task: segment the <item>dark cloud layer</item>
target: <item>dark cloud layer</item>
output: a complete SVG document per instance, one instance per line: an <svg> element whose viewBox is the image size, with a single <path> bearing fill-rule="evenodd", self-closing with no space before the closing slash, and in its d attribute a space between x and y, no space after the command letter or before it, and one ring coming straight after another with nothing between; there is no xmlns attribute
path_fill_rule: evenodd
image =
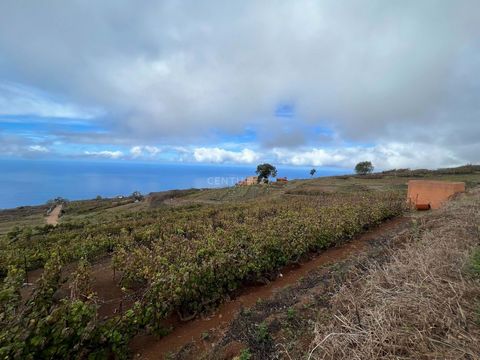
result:
<svg viewBox="0 0 480 360"><path fill-rule="evenodd" d="M187 139L200 143L216 131L241 135L247 126L258 131L258 146L267 149L297 148L304 158L319 155L308 151L327 145L318 137L310 135L312 125L333 129L338 146L351 142L369 143L396 149L396 156L417 159L415 148L435 150L439 165L460 162L477 162L480 149L480 4L477 0L367 1L183 1L99 1L41 1L4 0L0 3L0 76L3 81L23 84L63 97L66 102L90 109L100 109L104 113L98 120L116 136L145 142L175 143ZM294 125L287 128L271 125L276 109L283 104L293 104L295 108Z"/></svg>

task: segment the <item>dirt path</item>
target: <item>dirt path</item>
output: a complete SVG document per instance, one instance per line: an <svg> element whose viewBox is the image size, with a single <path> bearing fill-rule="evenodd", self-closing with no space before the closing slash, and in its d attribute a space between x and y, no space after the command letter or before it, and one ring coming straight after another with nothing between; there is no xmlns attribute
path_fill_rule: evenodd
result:
<svg viewBox="0 0 480 360"><path fill-rule="evenodd" d="M60 204L61 205L57 205L46 218L46 220L47 224L52 225L57 225L58 223L59 217L62 209L62 205Z"/></svg>
<svg viewBox="0 0 480 360"><path fill-rule="evenodd" d="M214 314L206 318L198 318L188 322L183 322L175 318L169 320L174 330L167 336L160 338L150 335L141 335L136 337L131 345L135 357L152 360L165 358L170 353L177 351L190 342L202 343L202 335L212 330L219 331L226 328L229 324L243 308L249 308L253 306L260 300L269 298L277 292L286 287L296 283L310 272L323 266L335 263L360 254L366 250L368 242L393 232L400 226L408 222L409 218L397 218L386 222L377 228L371 230L342 245L328 249L299 265L286 267L277 279L263 286L251 286L244 288L236 298L221 305Z"/></svg>

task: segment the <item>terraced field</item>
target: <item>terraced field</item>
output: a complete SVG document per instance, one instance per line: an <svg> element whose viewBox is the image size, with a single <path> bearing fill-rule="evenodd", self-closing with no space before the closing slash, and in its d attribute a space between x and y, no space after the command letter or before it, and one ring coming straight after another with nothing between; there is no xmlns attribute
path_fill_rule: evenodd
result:
<svg viewBox="0 0 480 360"><path fill-rule="evenodd" d="M130 340L139 334L167 334L172 316L187 320L214 309L246 284L265 282L285 266L297 263L302 258L351 239L357 235L405 211L405 185L408 178L388 175L379 178L341 177L293 181L285 185L261 185L209 190L195 190L151 194L140 202L132 198L79 201L66 204L59 225L13 226L0 238L0 272L3 278L0 300L0 355L4 358L90 358L128 357ZM443 179L466 180L470 187L480 183L480 174L441 175ZM15 210L3 214L10 224L21 224L24 219ZM33 215L27 211L25 218Z"/></svg>

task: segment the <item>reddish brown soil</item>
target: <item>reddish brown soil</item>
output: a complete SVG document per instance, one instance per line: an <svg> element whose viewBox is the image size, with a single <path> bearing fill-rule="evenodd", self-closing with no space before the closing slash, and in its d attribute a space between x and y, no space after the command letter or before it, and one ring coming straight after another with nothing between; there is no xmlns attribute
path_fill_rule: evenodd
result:
<svg viewBox="0 0 480 360"><path fill-rule="evenodd" d="M24 300L29 299L32 294L35 287L35 285L36 281L40 278L43 272L43 269L37 269L28 272L28 276L27 277L26 282L20 291L21 298Z"/></svg>
<svg viewBox="0 0 480 360"><path fill-rule="evenodd" d="M397 218L388 221L379 227L369 231L344 244L328 249L299 265L286 267L277 279L263 286L249 286L244 288L236 298L221 305L213 315L205 318L198 318L188 322L182 322L178 319L172 319L173 331L167 336L160 338L150 335L139 335L132 341L131 348L137 358L153 360L165 358L168 354L177 351L183 346L191 342L202 344L202 335L213 329L218 330L226 327L242 308L249 308L256 304L258 300L270 298L275 292L287 286L294 284L311 271L317 268L340 261L360 253L365 249L369 241L379 237L401 223L409 220L405 218Z"/></svg>
<svg viewBox="0 0 480 360"><path fill-rule="evenodd" d="M118 271L114 274L111 264L111 259L109 257L104 259L100 262L93 265L91 271L92 290L96 293L99 300L99 304L98 315L101 317L109 317L132 306L132 301L129 296L129 293L122 291L119 281L121 275Z"/></svg>
<svg viewBox="0 0 480 360"><path fill-rule="evenodd" d="M246 349L245 345L237 341L234 341L229 344L225 348L223 353L223 357L225 360L229 360L233 359L241 354L242 350Z"/></svg>
<svg viewBox="0 0 480 360"><path fill-rule="evenodd" d="M115 275L111 266L111 258L107 256L91 265L90 274L91 278L92 290L96 293L99 307L98 313L101 318L110 317L121 311L129 308L133 303L135 296L134 291L130 290L123 291L119 283L122 273L117 271ZM28 284L21 289L21 294L23 300L27 299L32 295L36 282L42 275L44 269L38 269L28 272ZM70 293L69 287L70 279L76 268L77 263L75 262L65 266L62 271L62 277L66 280L57 292L60 298L68 296Z"/></svg>

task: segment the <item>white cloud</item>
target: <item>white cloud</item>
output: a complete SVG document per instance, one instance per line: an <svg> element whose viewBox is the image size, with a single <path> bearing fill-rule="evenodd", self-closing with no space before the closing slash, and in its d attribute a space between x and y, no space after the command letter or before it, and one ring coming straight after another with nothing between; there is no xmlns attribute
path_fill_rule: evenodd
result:
<svg viewBox="0 0 480 360"><path fill-rule="evenodd" d="M161 151L161 149L155 146L145 146L144 149L146 152L150 154L150 156L154 156L160 153Z"/></svg>
<svg viewBox="0 0 480 360"><path fill-rule="evenodd" d="M247 148L240 151L232 151L221 148L196 148L190 151L194 160L198 162L251 164L257 162L270 162L277 165L332 167L351 169L360 161L371 161L377 169L411 168L413 163L418 167L433 169L441 167L456 166L464 163L461 158L455 156L453 152L440 146L429 146L419 143L387 143L389 144L365 147L357 146L326 148L300 149L294 150L277 148L270 150L266 149L255 151Z"/></svg>
<svg viewBox="0 0 480 360"><path fill-rule="evenodd" d="M28 149L33 152L45 153L49 152L49 149L44 146L38 145L30 145Z"/></svg>
<svg viewBox="0 0 480 360"><path fill-rule="evenodd" d="M256 161L261 157L255 151L248 149L244 149L238 152L222 149L217 147L213 148L208 148L202 147L194 149L193 154L194 158L197 162L220 163L230 162L235 163L244 163L249 164Z"/></svg>
<svg viewBox="0 0 480 360"><path fill-rule="evenodd" d="M142 155L142 150L141 146L135 146L130 149L130 154L131 152L132 157L136 158Z"/></svg>
<svg viewBox="0 0 480 360"><path fill-rule="evenodd" d="M280 158L291 163L348 163L360 153L378 158L386 165L407 163L411 167L456 161L477 162L480 149L480 86L478 74L480 70L480 2L476 0L408 0L400 1L370 0L345 2L334 0L261 1L171 0L146 2L105 0L98 3L93 14L84 2L63 2L50 6L37 2L1 1L0 6L0 77L46 91L40 96L8 88L16 96L0 95L0 113L31 113L65 117L89 116L90 112L70 104L88 104L89 108L106 110L103 126L112 132L105 139L126 139L127 146L156 142L171 147L182 143L198 148L193 157L199 161L253 162L252 157L220 148L225 140L212 134L244 135L249 128L265 148L261 150L271 157L273 148L291 147L292 153L283 152ZM352 143L376 144L374 147L337 150L324 149L325 140L314 136L308 126L329 128L336 134L336 146ZM284 132L271 118L276 106L284 103L294 104L295 117ZM129 152L131 156L157 156L157 151L143 147ZM45 93L62 94L66 97L62 102L44 101ZM143 19L118 32L118 24L131 18Z"/></svg>
<svg viewBox="0 0 480 360"><path fill-rule="evenodd" d="M313 165L316 166L343 166L348 159L344 151L335 150L315 149L316 148L302 151L296 151L280 149L273 149L273 153L280 162L285 164L303 166Z"/></svg>
<svg viewBox="0 0 480 360"><path fill-rule="evenodd" d="M96 157L101 157L105 158L118 159L124 156L123 152L121 151L86 151L85 150L84 155Z"/></svg>
<svg viewBox="0 0 480 360"><path fill-rule="evenodd" d="M442 167L455 166L464 164L463 160L455 155L452 151L441 146L429 145L418 143L388 143L388 144L366 147L359 146L353 147L344 147L324 149L316 148L296 151L280 149L274 149L272 152L274 159L280 163L299 166L322 166L346 168L353 168L355 164L361 161L371 161L378 169L411 168L413 163L417 167L429 168L429 169Z"/></svg>
<svg viewBox="0 0 480 360"><path fill-rule="evenodd" d="M131 154L133 158L137 158L143 156L155 157L157 155L162 151L159 147L146 145L148 146L133 146L130 150L130 154Z"/></svg>

